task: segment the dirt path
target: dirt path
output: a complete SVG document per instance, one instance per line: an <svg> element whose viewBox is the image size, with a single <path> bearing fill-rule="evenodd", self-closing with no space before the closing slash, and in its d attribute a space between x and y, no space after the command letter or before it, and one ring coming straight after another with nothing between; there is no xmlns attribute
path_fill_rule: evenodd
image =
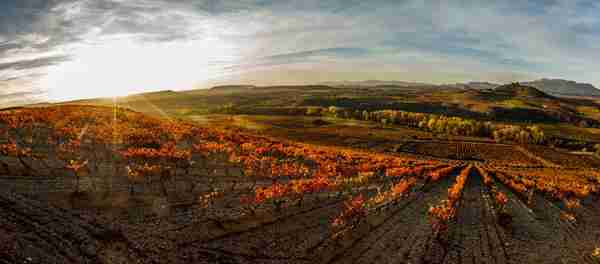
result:
<svg viewBox="0 0 600 264"><path fill-rule="evenodd" d="M505 238L497 223L496 213L486 187L484 186L480 175L476 170L472 170L465 185L462 198L461 205L458 210L455 223L449 227L449 251L444 263L508 263L510 258L505 249Z"/></svg>

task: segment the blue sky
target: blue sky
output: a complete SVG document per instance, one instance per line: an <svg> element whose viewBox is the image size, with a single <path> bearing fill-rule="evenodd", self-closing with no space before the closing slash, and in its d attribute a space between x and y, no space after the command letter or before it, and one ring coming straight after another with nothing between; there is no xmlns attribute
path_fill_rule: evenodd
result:
<svg viewBox="0 0 600 264"><path fill-rule="evenodd" d="M515 1L438 1L392 0L359 1L349 0L241 0L237 1L99 0L5 0L0 2L0 105L9 105L35 101L71 99L165 89L183 90L230 83L275 84L299 84L329 81L377 79L443 83L474 81L505 82L536 79L544 77L568 79L600 85L600 68L600 1Z"/></svg>

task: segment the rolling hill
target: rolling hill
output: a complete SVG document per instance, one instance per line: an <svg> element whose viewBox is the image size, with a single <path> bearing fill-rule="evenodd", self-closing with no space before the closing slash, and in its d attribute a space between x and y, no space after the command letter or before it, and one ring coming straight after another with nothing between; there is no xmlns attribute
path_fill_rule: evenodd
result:
<svg viewBox="0 0 600 264"><path fill-rule="evenodd" d="M503 85L498 83L474 81L464 83L444 84L439 85L417 82L395 81L369 80L365 81L338 81L321 83L324 85L343 88L372 87L387 87L391 88L398 87L408 87L412 88L431 87L443 88L476 89L480 90L489 89L493 89ZM600 96L600 90L591 84L585 83L581 83L569 80L544 78L536 80L521 82L521 85L533 87L548 94L556 96L576 96L589 97Z"/></svg>
<svg viewBox="0 0 600 264"><path fill-rule="evenodd" d="M592 110L598 107L597 103L591 99L555 97L546 93L542 90L529 85L515 84L502 85L492 89L478 89L466 87L446 86L433 86L411 87L379 84L378 86L358 87L335 87L323 85L269 86L235 85L185 91L163 91L126 96L116 99L119 105L152 115L182 118L213 113L273 115L304 115L310 107L328 108L332 106L360 111L365 110L397 110L510 122L535 122L555 124L565 122L585 127L594 126L600 122L600 118ZM62 104L74 104L111 106L115 103L112 99L100 98L67 102Z"/></svg>
<svg viewBox="0 0 600 264"><path fill-rule="evenodd" d="M423 83L419 82L397 81L370 80L363 81L341 81L325 82L320 84L335 87L365 87L388 86L398 86L404 87L427 86L433 86L433 84Z"/></svg>
<svg viewBox="0 0 600 264"><path fill-rule="evenodd" d="M513 84L509 84L496 87L494 90L497 93L514 97L537 98L553 98L553 97L538 89L534 87L525 85L518 84L517 82Z"/></svg>
<svg viewBox="0 0 600 264"><path fill-rule="evenodd" d="M539 89L547 93L555 95L574 96L600 96L600 89L598 89L592 85L587 83L579 83L574 81L558 79L547 79L543 78L545 79L541 79L529 82L522 82L523 85L531 86Z"/></svg>

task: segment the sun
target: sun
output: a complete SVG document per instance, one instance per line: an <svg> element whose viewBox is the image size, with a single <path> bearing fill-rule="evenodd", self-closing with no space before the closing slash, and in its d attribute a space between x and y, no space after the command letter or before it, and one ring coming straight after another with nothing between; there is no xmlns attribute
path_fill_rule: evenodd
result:
<svg viewBox="0 0 600 264"><path fill-rule="evenodd" d="M145 43L129 38L112 38L92 43L80 44L74 47L69 61L50 68L41 84L48 92L48 97L52 100L66 100L84 98L123 96L134 93L167 89L191 89L198 83L222 74L223 69L215 66L214 61L230 61L235 60L235 48L228 43L215 39L208 39L167 43Z"/></svg>

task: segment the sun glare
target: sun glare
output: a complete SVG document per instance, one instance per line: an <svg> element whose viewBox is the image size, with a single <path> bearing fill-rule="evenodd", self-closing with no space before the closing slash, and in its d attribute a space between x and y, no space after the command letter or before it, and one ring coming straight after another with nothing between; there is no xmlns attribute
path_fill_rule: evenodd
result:
<svg viewBox="0 0 600 264"><path fill-rule="evenodd" d="M65 100L79 98L106 97L112 97L153 90L174 89L188 89L193 88L195 84L213 78L221 73L224 66L214 62L230 62L236 59L235 50L231 44L217 39L207 39L192 41L164 43L147 43L126 39L113 38L91 43L81 44L73 48L71 52L71 60L50 69L42 84L48 90L48 97L52 100Z"/></svg>

